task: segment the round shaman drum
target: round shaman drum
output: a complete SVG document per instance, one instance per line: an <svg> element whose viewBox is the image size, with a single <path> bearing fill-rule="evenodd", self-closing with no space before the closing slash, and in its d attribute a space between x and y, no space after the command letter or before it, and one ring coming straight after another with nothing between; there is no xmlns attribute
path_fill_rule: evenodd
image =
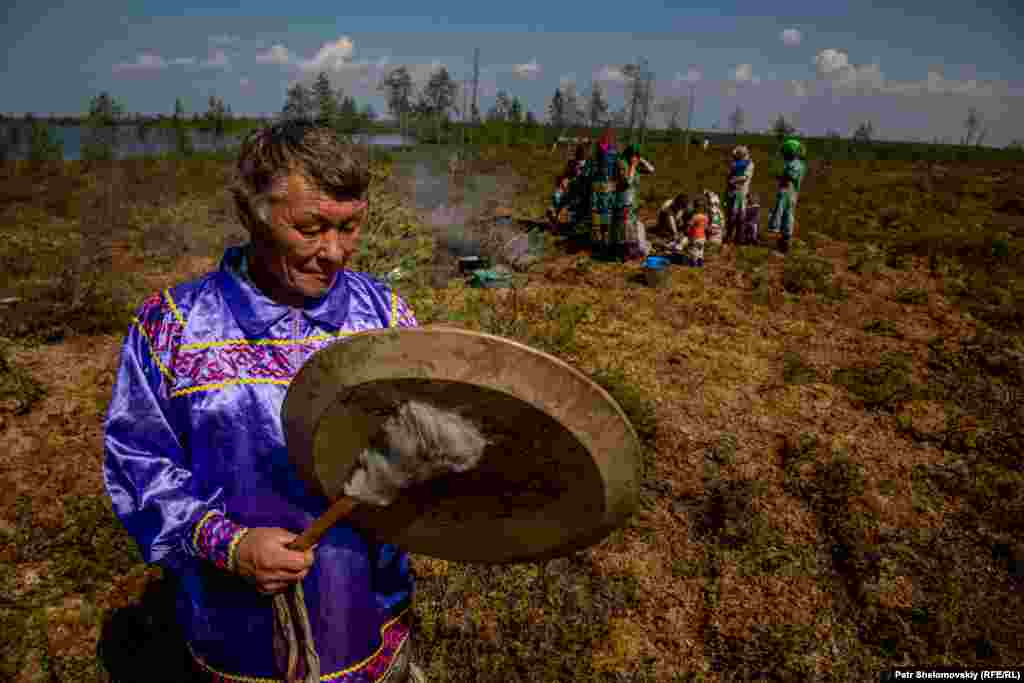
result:
<svg viewBox="0 0 1024 683"><path fill-rule="evenodd" d="M290 456L308 485L332 501L340 497L363 449L382 445L382 425L400 404L414 400L457 412L481 429L489 443L478 466L471 471L449 474L409 488L390 506L358 505L347 521L376 541L395 544L403 550L453 561L499 563L540 560L566 555L599 542L632 514L638 502L640 446L636 433L618 404L602 388L559 359L509 339L445 326L365 331L319 351L310 358L291 383L281 412Z"/></svg>

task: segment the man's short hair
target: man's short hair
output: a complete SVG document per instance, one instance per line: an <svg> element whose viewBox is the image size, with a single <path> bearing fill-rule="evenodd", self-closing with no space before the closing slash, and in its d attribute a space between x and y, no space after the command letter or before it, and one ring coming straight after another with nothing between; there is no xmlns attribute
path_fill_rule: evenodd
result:
<svg viewBox="0 0 1024 683"><path fill-rule="evenodd" d="M336 132L329 128L315 125L312 121L300 119L281 122L253 131L243 140L238 162L236 179L231 188L240 220L265 224L269 221L269 204L282 197L286 190L284 183L291 174L296 172L306 177L318 189L339 200L362 198L368 190L370 179L368 164L361 156L354 145L343 142Z"/></svg>

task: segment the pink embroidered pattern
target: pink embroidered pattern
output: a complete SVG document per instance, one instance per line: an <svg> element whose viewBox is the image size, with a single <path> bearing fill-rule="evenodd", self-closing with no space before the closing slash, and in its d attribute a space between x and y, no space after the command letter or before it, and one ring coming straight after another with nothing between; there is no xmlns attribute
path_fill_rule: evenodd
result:
<svg viewBox="0 0 1024 683"><path fill-rule="evenodd" d="M291 380L304 360L322 344L306 343L297 343L293 345L253 344L241 344L180 351L174 359L171 369L179 379L187 379L190 385L209 385L241 380Z"/></svg>
<svg viewBox="0 0 1024 683"><path fill-rule="evenodd" d="M383 632L383 643L381 649L371 657L361 670L344 672L336 678L328 677L328 680L350 683L369 683L379 680L388 670L399 648L408 636L411 628L406 624L401 622L397 622Z"/></svg>
<svg viewBox="0 0 1024 683"><path fill-rule="evenodd" d="M288 384L311 354L329 344L337 342L346 335L378 327L367 320L355 320L352 328L336 333L317 334L307 338L296 338L300 331L293 325L292 339L267 339L260 343L241 339L194 342L182 345L182 326L164 310L164 314L153 316L154 320L146 320L143 324L148 334L154 335L160 350L171 349L167 371L175 380L172 396L181 396L218 389L237 384ZM419 324L410 308L399 296L391 300L390 326L413 327ZM157 296L146 302L156 306L168 304Z"/></svg>
<svg viewBox="0 0 1024 683"><path fill-rule="evenodd" d="M396 308L398 321L396 326L403 327L414 327L418 325L416 318L412 310L401 297L397 297Z"/></svg>
<svg viewBox="0 0 1024 683"><path fill-rule="evenodd" d="M184 325L168 315L170 311L163 299L161 294L157 293L145 300L138 314L138 318L141 326L151 342L154 352L164 352L174 348L180 344Z"/></svg>
<svg viewBox="0 0 1024 683"><path fill-rule="evenodd" d="M212 562L218 567L227 571L233 570L233 551L237 542L248 529L234 523L222 514L218 512L206 515L199 523L195 536L195 549L198 555Z"/></svg>
<svg viewBox="0 0 1024 683"><path fill-rule="evenodd" d="M404 614L384 626L382 630L382 644L378 650L368 658L352 667L336 672L322 674L320 680L326 683L379 683L388 672L399 650L410 634L410 627L402 618ZM280 679L234 675L216 671L193 655L199 666L210 674L216 683L280 683Z"/></svg>

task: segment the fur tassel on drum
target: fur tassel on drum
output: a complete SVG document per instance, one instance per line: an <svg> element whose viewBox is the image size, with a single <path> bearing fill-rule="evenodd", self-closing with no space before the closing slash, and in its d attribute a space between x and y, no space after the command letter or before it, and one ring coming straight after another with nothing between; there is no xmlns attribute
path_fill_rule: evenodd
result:
<svg viewBox="0 0 1024 683"><path fill-rule="evenodd" d="M403 489L449 472L464 472L476 467L488 442L476 427L454 412L443 411L422 402L410 402L402 405L397 414L388 419L383 426L389 446L384 452L368 448L359 455L357 468L344 489L344 494L363 503L382 506L391 504Z"/></svg>

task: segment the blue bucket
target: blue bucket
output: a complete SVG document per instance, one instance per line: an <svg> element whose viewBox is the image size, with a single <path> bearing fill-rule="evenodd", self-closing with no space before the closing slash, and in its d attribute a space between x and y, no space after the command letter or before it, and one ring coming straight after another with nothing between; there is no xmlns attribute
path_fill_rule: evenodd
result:
<svg viewBox="0 0 1024 683"><path fill-rule="evenodd" d="M655 256L653 257L648 257L645 261L645 266L648 268L658 270L662 269L668 266L670 262L668 258Z"/></svg>
<svg viewBox="0 0 1024 683"><path fill-rule="evenodd" d="M670 263L669 259L662 257L648 257L645 261L645 277L647 284L653 287L658 287L663 286L667 283L669 271L668 267Z"/></svg>

